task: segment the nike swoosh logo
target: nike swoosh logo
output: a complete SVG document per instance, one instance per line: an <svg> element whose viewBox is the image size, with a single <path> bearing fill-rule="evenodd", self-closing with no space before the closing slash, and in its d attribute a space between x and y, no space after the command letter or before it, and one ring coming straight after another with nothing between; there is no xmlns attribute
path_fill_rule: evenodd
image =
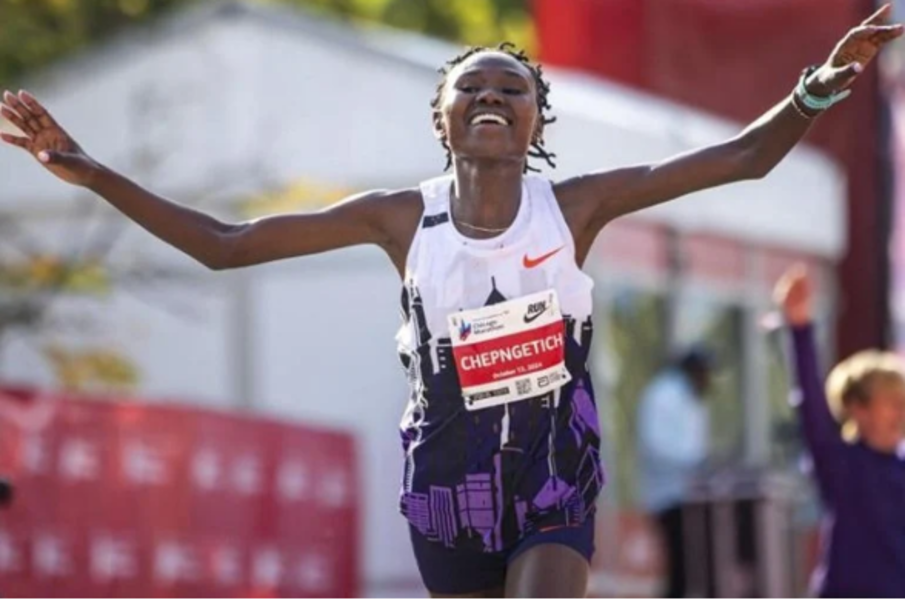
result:
<svg viewBox="0 0 905 600"><path fill-rule="evenodd" d="M547 307L541 311L534 314L524 316L524 322L527 324L532 322L547 312Z"/></svg>
<svg viewBox="0 0 905 600"><path fill-rule="evenodd" d="M523 266L527 269L535 268L562 250L564 246L560 247L536 258L530 258L527 254L523 256Z"/></svg>

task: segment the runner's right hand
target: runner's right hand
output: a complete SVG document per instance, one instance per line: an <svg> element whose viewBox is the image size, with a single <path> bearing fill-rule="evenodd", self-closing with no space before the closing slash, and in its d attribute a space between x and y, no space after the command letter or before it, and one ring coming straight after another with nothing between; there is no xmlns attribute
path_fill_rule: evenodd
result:
<svg viewBox="0 0 905 600"><path fill-rule="evenodd" d="M69 134L59 125L45 108L29 93L21 91L17 94L6 91L0 104L0 114L22 132L24 136L1 133L0 137L3 141L24 149L37 159L46 169L62 180L75 185L84 186L89 185L93 177L97 173L99 165L87 155Z"/></svg>
<svg viewBox="0 0 905 600"><path fill-rule="evenodd" d="M785 272L776 285L774 291L774 300L781 308L788 323L793 326L798 326L810 323L812 319L812 283L804 265L795 265Z"/></svg>

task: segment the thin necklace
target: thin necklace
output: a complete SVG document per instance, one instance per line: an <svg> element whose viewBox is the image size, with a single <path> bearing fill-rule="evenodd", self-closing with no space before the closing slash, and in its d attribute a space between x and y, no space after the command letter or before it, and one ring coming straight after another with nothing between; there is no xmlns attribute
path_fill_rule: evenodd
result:
<svg viewBox="0 0 905 600"><path fill-rule="evenodd" d="M502 233L507 231L508 227L500 228L487 228L473 225L469 223L454 218L454 221L459 225L464 226L470 229L481 232L490 233Z"/></svg>
<svg viewBox="0 0 905 600"><path fill-rule="evenodd" d="M511 222L509 226L501 228L488 228L474 225L457 218L454 214L451 206L449 207L449 213L454 223L468 228L472 230L485 233L498 234L506 232L512 225ZM518 212L522 209L520 205L516 215L517 218ZM524 201L524 196L523 198L519 201ZM513 219L513 224L515 220ZM524 181L523 186L524 188Z"/></svg>

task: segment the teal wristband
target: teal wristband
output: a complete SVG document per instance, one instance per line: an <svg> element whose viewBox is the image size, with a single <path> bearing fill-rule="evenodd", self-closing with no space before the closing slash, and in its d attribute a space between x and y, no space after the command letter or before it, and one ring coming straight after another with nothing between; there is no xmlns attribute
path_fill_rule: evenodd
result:
<svg viewBox="0 0 905 600"><path fill-rule="evenodd" d="M806 107L812 110L819 111L824 111L846 98L851 94L851 90L847 89L833 94L827 97L816 96L808 92L805 84L807 79L813 72L817 70L818 66L812 66L807 68L802 72L795 90L795 94L801 103Z"/></svg>

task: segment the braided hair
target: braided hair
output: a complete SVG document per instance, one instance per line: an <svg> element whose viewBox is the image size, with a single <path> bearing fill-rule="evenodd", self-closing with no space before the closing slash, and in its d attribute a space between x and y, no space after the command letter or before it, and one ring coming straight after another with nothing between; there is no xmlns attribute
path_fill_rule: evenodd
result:
<svg viewBox="0 0 905 600"><path fill-rule="evenodd" d="M487 52L502 52L517 60L527 68L534 78L536 90L536 100L542 128L556 121L555 117L548 116L547 111L551 109L548 97L550 90L550 84L544 78L541 65L532 63L523 49L519 50L511 42L504 42L495 47L474 46L469 48L461 54L448 61L439 71L442 77L436 89L436 93L430 104L434 111L436 121L449 75L454 68L475 55ZM536 135L532 141L528 154L529 157L542 159L552 168L556 167L554 160L556 155L547 151L542 136ZM448 170L452 165L452 152L444 132L440 139L442 145L446 152L447 162L444 170ZM525 171L540 171L526 161Z"/></svg>

